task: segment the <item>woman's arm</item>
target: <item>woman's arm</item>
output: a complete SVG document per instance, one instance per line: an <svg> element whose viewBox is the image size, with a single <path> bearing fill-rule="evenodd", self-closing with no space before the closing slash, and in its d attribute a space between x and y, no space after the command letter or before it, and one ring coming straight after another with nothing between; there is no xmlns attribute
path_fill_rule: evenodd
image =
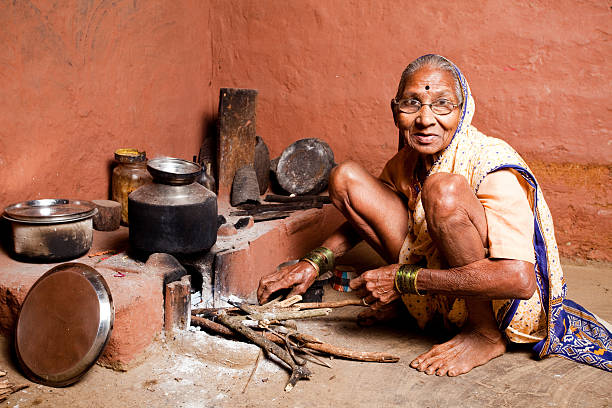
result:
<svg viewBox="0 0 612 408"><path fill-rule="evenodd" d="M537 288L533 264L525 261L509 259L493 259L487 258L459 267L447 269L423 269L419 272L416 282L418 292L449 295L459 297L469 297L479 299L529 299ZM365 272L350 282L350 288L360 291L366 303L376 309L397 299L400 295L395 286L395 277L400 265L394 264Z"/></svg>
<svg viewBox="0 0 612 408"><path fill-rule="evenodd" d="M303 294L313 284L317 277L317 272L311 264L304 261L280 269L262 278L259 284L257 295L260 304L266 303L273 293L283 289L292 288L288 296ZM340 257L354 246L362 240L348 222L342 225L327 238L321 245L331 250L336 258Z"/></svg>

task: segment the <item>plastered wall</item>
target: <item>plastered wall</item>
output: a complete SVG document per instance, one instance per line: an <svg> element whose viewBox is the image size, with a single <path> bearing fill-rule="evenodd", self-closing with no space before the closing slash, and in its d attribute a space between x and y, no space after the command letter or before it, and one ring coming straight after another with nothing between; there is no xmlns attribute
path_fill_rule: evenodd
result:
<svg viewBox="0 0 612 408"><path fill-rule="evenodd" d="M39 198L59 197L88 199L107 198L113 152L120 147L134 147L146 150L149 157L163 154L191 159L198 151L202 136L202 115L213 109L214 100L208 89L211 67L209 16L209 4L198 0L182 1L4 1L0 2L0 144L0 204Z"/></svg>
<svg viewBox="0 0 612 408"><path fill-rule="evenodd" d="M354 158L376 174L397 149L397 135L388 106L404 66L419 55L432 52L445 55L460 67L470 83L476 102L475 126L485 133L505 139L527 159L542 185L556 222L559 245L564 256L612 261L612 195L610 191L612 152L610 105L612 94L609 61L612 56L609 3L593 0L510 3L499 0L444 2L253 0L25 2L0 1L0 194L0 204L40 197L61 196L104 198L108 190L108 165L115 148L132 146L147 149L150 155L164 154L187 158L196 154L203 137L211 133L209 123L215 117L219 87L243 87L259 89L257 128L275 157L291 142L306 137L320 137L332 145L338 161Z"/></svg>

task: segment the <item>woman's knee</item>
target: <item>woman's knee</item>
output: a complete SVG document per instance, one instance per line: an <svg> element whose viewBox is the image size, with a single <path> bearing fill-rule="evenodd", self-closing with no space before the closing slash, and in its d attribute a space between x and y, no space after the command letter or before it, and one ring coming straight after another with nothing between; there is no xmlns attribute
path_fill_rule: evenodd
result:
<svg viewBox="0 0 612 408"><path fill-rule="evenodd" d="M448 173L437 173L428 177L423 186L422 197L422 201L425 211L428 216L433 216L437 219L445 219L458 215L458 210L463 207L462 202L466 196L466 192L470 191L467 181L464 176Z"/></svg>
<svg viewBox="0 0 612 408"><path fill-rule="evenodd" d="M329 181L329 194L332 199L341 199L346 196L347 196L352 187L363 181L364 176L369 174L362 166L355 162L350 160L342 163L333 168L330 174Z"/></svg>

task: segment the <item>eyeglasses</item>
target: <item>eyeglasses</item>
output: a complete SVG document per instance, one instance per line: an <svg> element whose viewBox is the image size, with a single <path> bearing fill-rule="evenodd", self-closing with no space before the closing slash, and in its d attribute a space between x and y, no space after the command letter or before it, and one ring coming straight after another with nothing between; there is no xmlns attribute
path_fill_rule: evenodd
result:
<svg viewBox="0 0 612 408"><path fill-rule="evenodd" d="M393 99L392 102L398 106L399 111L404 113L411 114L419 112L423 106L429 106L433 113L437 115L446 115L451 113L455 109L460 106L446 99L440 99L433 102L429 104L425 104L417 99L411 98L409 99L403 99L399 100Z"/></svg>

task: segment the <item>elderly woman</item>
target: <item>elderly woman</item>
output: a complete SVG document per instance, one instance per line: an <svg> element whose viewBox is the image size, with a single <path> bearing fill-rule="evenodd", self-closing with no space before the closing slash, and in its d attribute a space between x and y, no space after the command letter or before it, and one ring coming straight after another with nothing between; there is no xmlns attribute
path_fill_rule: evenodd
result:
<svg viewBox="0 0 612 408"><path fill-rule="evenodd" d="M348 221L298 263L262 278L258 291L259 302L266 302L272 293L283 288L292 288L292 294L304 293L322 271L332 269L334 261L363 238L388 262L387 266L368 271L350 282L350 286L364 293L363 303L370 305L369 316L382 316L400 299L422 328L436 315L441 315L446 323L462 328L455 337L415 358L410 366L428 374L457 376L504 353L507 342L532 343L540 356L556 354L612 371L612 342L610 333L596 317L565 298L565 288L550 213L534 176L520 156L503 141L483 135L471 123L474 112L474 102L467 82L457 67L440 55L426 55L410 63L402 75L396 96L390 104L403 147L386 165L379 178L375 178L356 163L346 162L336 167L330 177L330 197Z"/></svg>

